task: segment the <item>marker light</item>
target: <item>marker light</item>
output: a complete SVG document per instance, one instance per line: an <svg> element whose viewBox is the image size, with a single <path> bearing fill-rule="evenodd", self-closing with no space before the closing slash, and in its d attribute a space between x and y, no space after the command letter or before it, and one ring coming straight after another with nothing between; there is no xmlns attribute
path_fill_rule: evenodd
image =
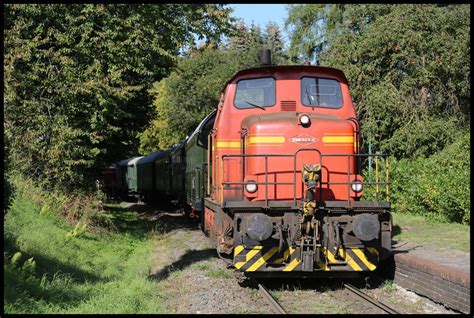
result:
<svg viewBox="0 0 474 318"><path fill-rule="evenodd" d="M300 124L304 127L308 127L310 124L311 123L310 118L308 115L304 114L300 116L299 121L300 119Z"/></svg>
<svg viewBox="0 0 474 318"><path fill-rule="evenodd" d="M250 180L246 183L245 187L246 191L248 191L250 193L255 193L257 191L258 187L254 180Z"/></svg>
<svg viewBox="0 0 474 318"><path fill-rule="evenodd" d="M358 180L354 180L352 184L351 185L352 190L357 193L361 192L362 190L362 183Z"/></svg>

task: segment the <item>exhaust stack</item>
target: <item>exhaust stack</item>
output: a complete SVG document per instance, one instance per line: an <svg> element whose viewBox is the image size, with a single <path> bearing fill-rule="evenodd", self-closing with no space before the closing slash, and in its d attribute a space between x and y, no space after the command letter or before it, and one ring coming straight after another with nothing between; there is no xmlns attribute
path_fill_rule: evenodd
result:
<svg viewBox="0 0 474 318"><path fill-rule="evenodd" d="M272 65L271 56L271 50L269 49L262 49L260 52L260 61L261 65Z"/></svg>

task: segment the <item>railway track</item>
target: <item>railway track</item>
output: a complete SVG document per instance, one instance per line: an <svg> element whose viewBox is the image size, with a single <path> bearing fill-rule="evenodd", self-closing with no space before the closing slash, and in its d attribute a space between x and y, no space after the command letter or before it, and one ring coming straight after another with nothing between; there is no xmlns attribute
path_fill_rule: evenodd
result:
<svg viewBox="0 0 474 318"><path fill-rule="evenodd" d="M372 305L373 306L381 310L387 314L400 314L400 313L369 295L363 292L357 288L350 284L345 283L343 286L345 289L356 295ZM259 293L266 301L270 306L273 311L278 314L288 314L284 308L281 305L270 293L262 284L255 281L255 283L258 287Z"/></svg>
<svg viewBox="0 0 474 318"><path fill-rule="evenodd" d="M368 302L374 306L384 311L385 313L390 314L401 314L390 307L382 303L376 299L363 292L357 288L349 284L344 283L344 287L351 292L356 295Z"/></svg>
<svg viewBox="0 0 474 318"><path fill-rule="evenodd" d="M258 287L260 295L262 295L275 313L280 314L287 314L287 313L279 303L270 293L262 284L258 283Z"/></svg>

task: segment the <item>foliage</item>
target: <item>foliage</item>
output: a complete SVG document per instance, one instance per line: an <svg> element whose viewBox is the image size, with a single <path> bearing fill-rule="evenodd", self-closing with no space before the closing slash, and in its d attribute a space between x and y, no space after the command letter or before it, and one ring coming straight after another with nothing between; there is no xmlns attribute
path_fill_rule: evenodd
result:
<svg viewBox="0 0 474 318"><path fill-rule="evenodd" d="M155 118L144 132L140 134L140 153L145 154L160 149L165 149L176 143L190 133L209 112L217 106L221 92L226 82L239 70L259 65L259 51L264 47L273 47L277 51L272 53L275 64L284 60L284 51L282 46L281 33L276 25L270 23L263 34L258 27L252 25L249 29L241 22L231 37L227 46L204 45L187 51L185 56L179 59L175 70L166 78L154 84L150 92L154 96Z"/></svg>
<svg viewBox="0 0 474 318"><path fill-rule="evenodd" d="M286 25L290 32L290 56L300 56L315 60L321 65L333 67L343 70L349 81L352 96L361 125L362 151L367 153L369 146L374 150L392 154L390 182L392 206L395 212L408 212L424 215L437 220L468 223L470 219L469 201L470 94L470 5L405 4L401 5L341 4L315 5L304 4L288 6L289 13ZM376 199L372 189L365 189L363 194L366 199Z"/></svg>
<svg viewBox="0 0 474 318"><path fill-rule="evenodd" d="M3 176L3 181L4 187L3 194L4 192L3 207L3 213L5 214L8 209L8 207L10 203L10 199L12 195L11 182L10 184L8 173L9 175L9 162L8 158L10 150L10 144L9 140L8 135L4 135L4 156L3 163L4 161Z"/></svg>
<svg viewBox="0 0 474 318"><path fill-rule="evenodd" d="M5 119L4 124L5 134L10 144L10 168L19 171L24 175L41 180L49 187L56 186L66 191L78 188L92 188L93 182L106 164L136 153L138 141L136 135L149 119L151 101L147 91L153 82L166 76L174 65L180 48L184 47L195 35L216 41L230 28L229 9L217 4L197 5L170 4L166 5L98 4L11 4L5 6L4 69L5 90L4 107Z"/></svg>
<svg viewBox="0 0 474 318"><path fill-rule="evenodd" d="M442 149L454 139L452 135L456 130L468 128L470 89L470 40L469 36L470 20L469 5L294 5L289 7L288 27L292 27L290 52L317 59L319 64L343 69L350 82L352 95L361 124L364 139L363 146L367 147L369 134L373 148L385 151L393 151L397 158L421 154L430 155ZM442 134L432 136L404 139L415 134ZM442 132L443 121L447 122L447 130ZM424 149L418 151L412 151L420 147ZM313 47L321 47L316 52Z"/></svg>
<svg viewBox="0 0 474 318"><path fill-rule="evenodd" d="M133 220L122 226L121 231L92 232L88 230L67 240L67 233L74 231L74 226L69 224L61 217L56 205L50 205L51 214L39 215L42 206L32 198L47 197L49 193L43 191L26 181L22 186L26 191L16 191L10 208L4 219L4 312L9 313L160 313L165 310L160 300L156 283L148 278L150 272L154 235L149 232L152 224L140 219L135 212ZM134 223L147 222L142 231L135 231ZM20 188L21 181L15 180L16 188ZM118 219L123 211L112 214Z"/></svg>
<svg viewBox="0 0 474 318"><path fill-rule="evenodd" d="M470 220L470 137L469 133L465 133L453 143L437 154L427 159L422 158L411 161L403 159L396 165L393 179L397 181L392 186L397 196L394 200L396 209L414 213L422 213L429 217L445 221L469 224Z"/></svg>
<svg viewBox="0 0 474 318"><path fill-rule="evenodd" d="M297 62L303 60L318 62L320 54L327 48L329 39L334 36L336 25L341 22L342 14L346 5L342 4L331 5L317 4L311 5L301 4L287 5L288 15L285 22L285 27L290 35L290 46L288 51L290 58L293 62Z"/></svg>
<svg viewBox="0 0 474 318"><path fill-rule="evenodd" d="M390 200L392 204L392 210L396 213L408 213L422 215L430 219L445 222L457 222L469 225L470 219L470 133L465 133L458 136L454 142L447 146L443 150L428 158L420 157L408 159L404 158L397 161L394 157L390 162ZM379 199L384 199L383 195L378 197L374 192L373 186L364 190L364 200ZM372 178L368 178L368 172L366 170L364 180L375 181L373 170ZM382 170L379 166L379 175Z"/></svg>

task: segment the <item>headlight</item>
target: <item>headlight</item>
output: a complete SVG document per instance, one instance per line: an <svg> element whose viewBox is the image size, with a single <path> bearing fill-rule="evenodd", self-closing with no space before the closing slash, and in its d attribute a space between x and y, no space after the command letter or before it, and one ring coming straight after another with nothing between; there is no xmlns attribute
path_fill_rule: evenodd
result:
<svg viewBox="0 0 474 318"><path fill-rule="evenodd" d="M310 117L308 115L304 114L300 116L300 124L304 127L306 127L310 125Z"/></svg>
<svg viewBox="0 0 474 318"><path fill-rule="evenodd" d="M258 187L254 180L250 180L246 183L245 187L246 191L250 193L255 193L257 191Z"/></svg>
<svg viewBox="0 0 474 318"><path fill-rule="evenodd" d="M351 186L352 190L357 193L361 192L362 190L362 183L358 180L354 180Z"/></svg>

